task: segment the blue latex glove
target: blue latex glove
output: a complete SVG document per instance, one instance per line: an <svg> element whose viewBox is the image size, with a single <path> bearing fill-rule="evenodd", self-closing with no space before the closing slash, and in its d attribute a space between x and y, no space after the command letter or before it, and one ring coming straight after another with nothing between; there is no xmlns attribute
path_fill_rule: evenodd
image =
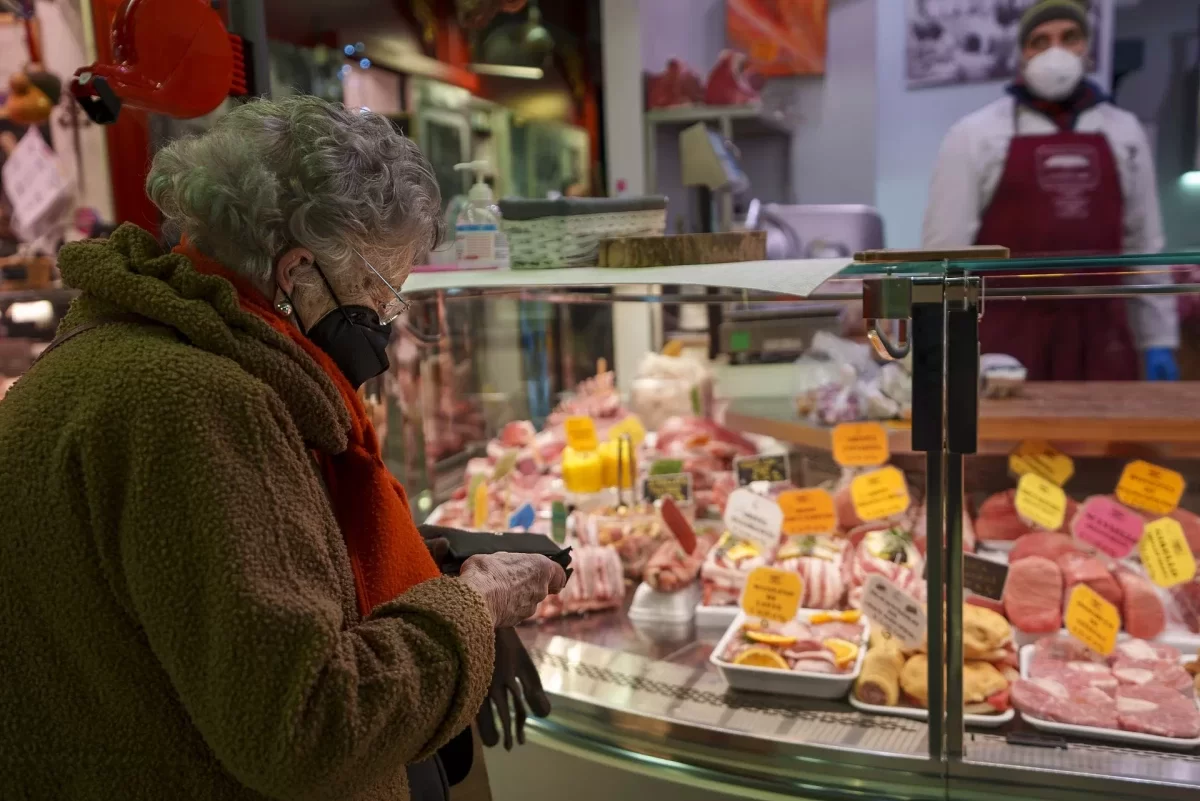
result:
<svg viewBox="0 0 1200 801"><path fill-rule="evenodd" d="M1150 348L1145 351L1145 359L1146 379L1152 381L1178 381L1180 377L1178 365L1175 358L1174 349L1163 347L1157 348Z"/></svg>

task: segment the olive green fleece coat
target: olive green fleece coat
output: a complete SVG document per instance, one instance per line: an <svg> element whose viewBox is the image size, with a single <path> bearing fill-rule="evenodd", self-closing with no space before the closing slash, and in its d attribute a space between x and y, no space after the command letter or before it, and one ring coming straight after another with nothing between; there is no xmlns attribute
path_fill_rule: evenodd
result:
<svg viewBox="0 0 1200 801"><path fill-rule="evenodd" d="M337 452L345 446L348 416L334 386L309 357L259 319L242 311L227 280L194 272L185 256L163 254L149 233L125 224L107 241L66 245L59 260L66 283L82 290L62 325L62 331L112 313L136 313L162 325L114 324L87 331L48 355L14 386L0 405L0 782L1 799L233 800L252 799L407 799L406 764L426 758L469 723L482 703L492 672L494 632L482 598L454 578L423 582L360 620L346 550L308 448Z"/></svg>

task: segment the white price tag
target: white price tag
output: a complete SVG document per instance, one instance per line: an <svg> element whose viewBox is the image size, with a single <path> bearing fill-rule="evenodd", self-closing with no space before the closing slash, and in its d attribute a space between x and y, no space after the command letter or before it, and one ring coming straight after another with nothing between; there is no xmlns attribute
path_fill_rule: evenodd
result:
<svg viewBox="0 0 1200 801"><path fill-rule="evenodd" d="M746 489L738 489L730 494L723 518L727 529L733 537L758 545L763 552L772 553L779 543L783 519L783 511L776 502Z"/></svg>
<svg viewBox="0 0 1200 801"><path fill-rule="evenodd" d="M889 632L905 646L916 648L925 641L927 622L924 606L881 575L873 574L866 581L861 607L873 626Z"/></svg>

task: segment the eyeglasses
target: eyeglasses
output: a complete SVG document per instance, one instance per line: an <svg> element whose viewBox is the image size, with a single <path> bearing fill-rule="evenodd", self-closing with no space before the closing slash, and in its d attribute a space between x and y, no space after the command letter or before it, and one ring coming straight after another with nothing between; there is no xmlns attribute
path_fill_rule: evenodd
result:
<svg viewBox="0 0 1200 801"><path fill-rule="evenodd" d="M409 309L410 305L376 268L359 252L355 250L356 254L361 258L366 265L384 284L394 297L386 303L380 315L380 323L385 325L393 322L396 318Z"/></svg>

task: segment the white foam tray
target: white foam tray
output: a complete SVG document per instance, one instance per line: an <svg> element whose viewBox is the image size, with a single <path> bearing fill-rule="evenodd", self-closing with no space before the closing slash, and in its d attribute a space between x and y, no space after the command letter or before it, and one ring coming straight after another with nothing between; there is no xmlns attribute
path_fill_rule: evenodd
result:
<svg viewBox="0 0 1200 801"><path fill-rule="evenodd" d="M628 611L628 617L635 622L651 624L688 624L695 614L701 595L700 584L698 580L679 591L674 593L664 593L656 591L644 582L639 584L634 593L633 599Z"/></svg>
<svg viewBox="0 0 1200 801"><path fill-rule="evenodd" d="M889 706L869 704L859 700L854 693L850 693L849 700L852 706L860 711L872 714L901 717L916 720L927 721L929 716L928 710L906 706ZM1013 720L1016 712L1010 707L1007 711L994 715L964 714L964 724L982 728L997 728Z"/></svg>
<svg viewBox="0 0 1200 801"><path fill-rule="evenodd" d="M852 670L843 674L828 674L780 670L780 669L735 665L718 658L725 650L732 637L737 636L746 617L740 610L713 651L710 660L731 687L740 690L823 699L835 699L843 697L849 690L860 674L869 639L869 625L863 617L864 631L861 639L858 657ZM822 610L800 610L797 614L798 619L807 621L810 616Z"/></svg>
<svg viewBox="0 0 1200 801"><path fill-rule="evenodd" d="M740 607L735 604L727 606L713 606L697 605L695 612L695 620L697 627L711 629L726 629L741 613Z"/></svg>
<svg viewBox="0 0 1200 801"><path fill-rule="evenodd" d="M1037 729L1058 734L1142 746L1147 746L1157 749L1187 751L1200 746L1200 737L1187 739L1181 738L1172 738L1113 729L1068 724L1040 719L1021 712L1022 718ZM1020 670L1022 678L1028 678L1035 647L1031 645L1022 648L1020 654ZM1185 655L1184 659L1189 662L1191 658Z"/></svg>

